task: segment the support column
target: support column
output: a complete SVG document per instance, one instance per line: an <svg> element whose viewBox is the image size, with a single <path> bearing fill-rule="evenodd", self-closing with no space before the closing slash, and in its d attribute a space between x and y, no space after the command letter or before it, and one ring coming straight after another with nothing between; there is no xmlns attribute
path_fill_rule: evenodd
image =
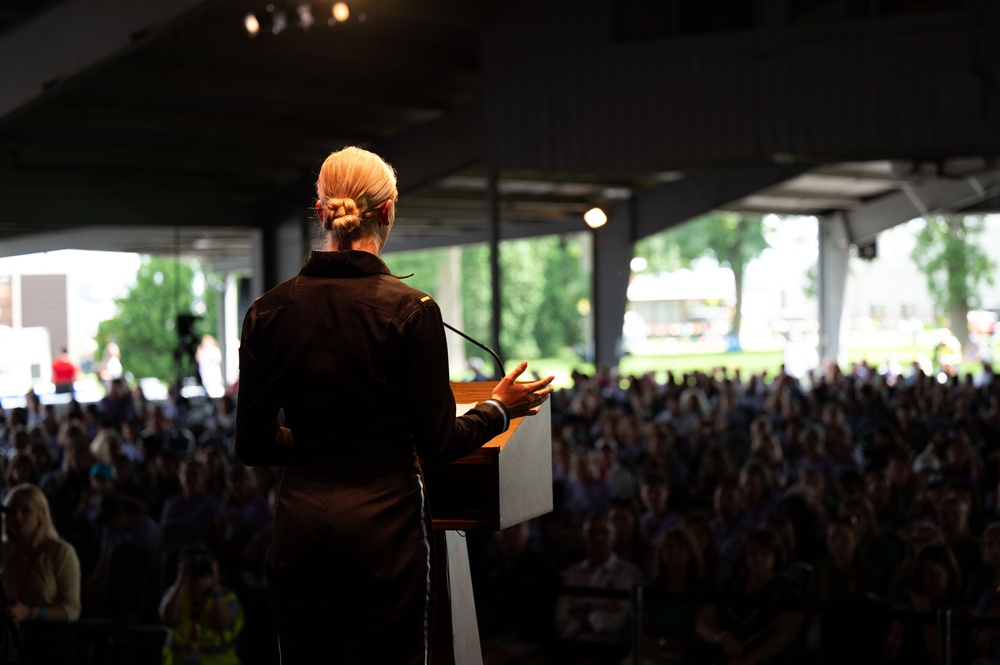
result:
<svg viewBox="0 0 1000 665"><path fill-rule="evenodd" d="M306 231L306 225L301 218L296 216L274 225L265 225L263 229L263 254L262 259L264 290L265 291L294 276L301 266L309 250L309 241Z"/></svg>
<svg viewBox="0 0 1000 665"><path fill-rule="evenodd" d="M461 267L461 247L453 246L446 249L446 255L437 277L436 300L441 310L443 321L464 330L463 315ZM446 335L448 342L448 353L450 376L455 377L463 377L466 373L465 340L449 331Z"/></svg>
<svg viewBox="0 0 1000 665"><path fill-rule="evenodd" d="M487 198L489 222L489 253L492 295L491 338L493 348L503 359L504 355L500 342L500 313L501 309L500 304L501 291L499 263L500 219L500 208L498 186L498 174L495 166L490 165L487 170Z"/></svg>
<svg viewBox="0 0 1000 665"><path fill-rule="evenodd" d="M846 360L846 348L841 347L841 338L844 326L850 242L850 233L845 215L841 211L819 219L819 254L818 277L820 339L818 352L821 362L835 361L843 367Z"/></svg>
<svg viewBox="0 0 1000 665"><path fill-rule="evenodd" d="M613 368L618 366L621 350L622 329L627 301L627 290L630 274L630 265L634 250L634 228L636 220L634 198L616 206L610 213L608 222L593 232L594 271L593 276L593 298L595 366Z"/></svg>
<svg viewBox="0 0 1000 665"><path fill-rule="evenodd" d="M230 271L225 274L225 279L222 303L221 342L223 353L223 364L224 380L226 385L230 385L238 379L239 371L239 359L238 355L239 341L239 327L242 314L239 310L239 277L237 273Z"/></svg>
<svg viewBox="0 0 1000 665"><path fill-rule="evenodd" d="M250 300L262 295L267 289L266 266L268 262L267 254L269 245L273 254L273 242L267 242L268 234L264 228L254 231L251 242L251 277Z"/></svg>

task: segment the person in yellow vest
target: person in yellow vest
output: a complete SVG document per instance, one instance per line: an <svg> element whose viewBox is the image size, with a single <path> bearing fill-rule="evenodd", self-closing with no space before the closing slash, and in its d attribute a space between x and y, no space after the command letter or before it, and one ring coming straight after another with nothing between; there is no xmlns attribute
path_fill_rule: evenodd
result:
<svg viewBox="0 0 1000 665"><path fill-rule="evenodd" d="M187 549L179 562L177 580L165 593L160 606L160 614L169 632L164 648L163 665L239 665L235 640L244 626L244 614L236 595L230 590L220 585L218 563L210 550L202 546L192 546Z"/></svg>

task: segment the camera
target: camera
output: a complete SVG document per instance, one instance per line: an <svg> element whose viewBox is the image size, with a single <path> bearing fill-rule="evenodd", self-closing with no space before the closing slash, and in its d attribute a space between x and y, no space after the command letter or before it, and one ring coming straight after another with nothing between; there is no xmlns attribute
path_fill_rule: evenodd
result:
<svg viewBox="0 0 1000 665"><path fill-rule="evenodd" d="M203 551L194 553L191 557L191 571L194 578L212 575L213 571L212 565L214 560L213 554Z"/></svg>

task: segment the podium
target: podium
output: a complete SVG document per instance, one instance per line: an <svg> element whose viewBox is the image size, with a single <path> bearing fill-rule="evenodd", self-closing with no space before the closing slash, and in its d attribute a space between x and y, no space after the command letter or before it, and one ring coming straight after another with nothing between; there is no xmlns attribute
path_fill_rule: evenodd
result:
<svg viewBox="0 0 1000 665"><path fill-rule="evenodd" d="M481 665L482 661L466 540L457 531L500 530L552 511L551 416L550 400L545 400L536 416L513 419L507 431L465 457L443 466L424 466L425 481L438 543L438 610L433 663L463 665ZM452 383L452 389L457 403L478 403L490 398L495 382ZM449 626L452 634L444 634Z"/></svg>

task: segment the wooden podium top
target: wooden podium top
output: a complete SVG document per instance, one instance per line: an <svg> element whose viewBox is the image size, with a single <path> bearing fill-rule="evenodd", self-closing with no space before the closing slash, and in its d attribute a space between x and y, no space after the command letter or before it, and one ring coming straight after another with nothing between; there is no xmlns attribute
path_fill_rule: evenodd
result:
<svg viewBox="0 0 1000 665"><path fill-rule="evenodd" d="M513 419L507 431L491 440L472 453L443 467L424 467L435 529L480 530L499 530L552 511L551 422L551 403L546 399L537 415ZM476 403L489 399L496 382L451 383L457 404Z"/></svg>

